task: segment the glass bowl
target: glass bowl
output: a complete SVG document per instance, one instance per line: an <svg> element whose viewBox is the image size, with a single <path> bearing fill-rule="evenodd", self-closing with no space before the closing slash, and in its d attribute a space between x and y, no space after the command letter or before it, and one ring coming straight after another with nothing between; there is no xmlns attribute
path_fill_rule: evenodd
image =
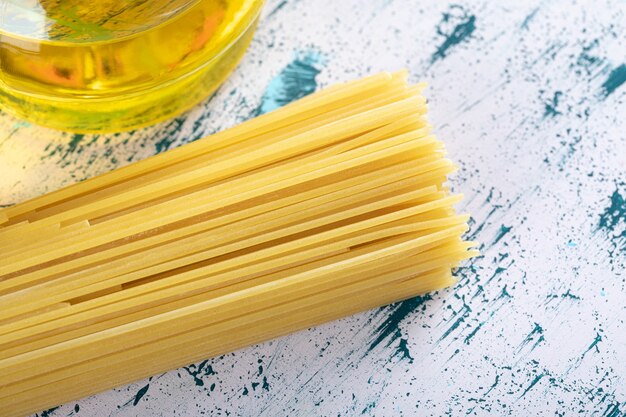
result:
<svg viewBox="0 0 626 417"><path fill-rule="evenodd" d="M139 128L179 114L203 100L219 86L239 62L251 40L264 0L101 0L94 2L79 0L5 0L0 3L0 108L33 123L62 130L84 133L124 131Z"/></svg>

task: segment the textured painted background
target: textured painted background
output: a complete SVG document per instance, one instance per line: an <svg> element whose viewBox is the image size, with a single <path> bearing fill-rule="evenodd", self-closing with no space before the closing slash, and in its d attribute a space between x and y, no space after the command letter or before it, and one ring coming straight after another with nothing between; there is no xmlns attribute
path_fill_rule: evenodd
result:
<svg viewBox="0 0 626 417"><path fill-rule="evenodd" d="M170 372L39 414L43 416L114 416L159 415L266 416L588 415L617 417L626 413L626 2L573 0L510 2L469 1L452 4L440 1L269 0L257 35L241 65L213 97L189 113L155 127L127 134L100 136L63 134L36 127L0 113L0 204L12 204L182 144L277 107L331 83L386 69L410 68L413 80L428 80L432 122L461 168L450 184L467 196L461 208L473 214L471 237L480 241L483 255L460 272L457 287L355 316Z"/></svg>

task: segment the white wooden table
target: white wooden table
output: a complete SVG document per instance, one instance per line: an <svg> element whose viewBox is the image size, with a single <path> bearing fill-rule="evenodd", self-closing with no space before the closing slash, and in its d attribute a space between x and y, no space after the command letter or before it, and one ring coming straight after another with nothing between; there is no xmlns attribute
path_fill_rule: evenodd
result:
<svg viewBox="0 0 626 417"><path fill-rule="evenodd" d="M620 416L626 414L626 6L623 0L573 0L510 2L464 1L455 5L437 1L269 0L258 33L241 65L213 97L189 113L155 127L118 135L75 135L46 130L0 113L0 204L12 204L183 144L281 105L331 83L389 69L409 68L412 79L428 81L431 120L461 168L450 184L467 195L461 208L473 215L471 237L480 241L483 255L459 273L460 282L454 288L345 319L170 372L41 413L45 416L376 416L505 415L528 416L568 415Z"/></svg>

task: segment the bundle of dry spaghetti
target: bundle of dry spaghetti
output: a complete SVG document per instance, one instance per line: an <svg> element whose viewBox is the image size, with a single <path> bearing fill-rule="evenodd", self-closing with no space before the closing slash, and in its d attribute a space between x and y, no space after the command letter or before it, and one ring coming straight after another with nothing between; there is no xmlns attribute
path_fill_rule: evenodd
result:
<svg viewBox="0 0 626 417"><path fill-rule="evenodd" d="M443 144L430 134L422 85L407 85L405 73L383 73L360 80L331 87L287 106L201 140L1 211L0 221L0 416L26 414L303 328L453 284L452 270L462 260L475 255L473 243L462 241L468 217L456 214L453 205L461 199L443 185L455 166L445 157Z"/></svg>

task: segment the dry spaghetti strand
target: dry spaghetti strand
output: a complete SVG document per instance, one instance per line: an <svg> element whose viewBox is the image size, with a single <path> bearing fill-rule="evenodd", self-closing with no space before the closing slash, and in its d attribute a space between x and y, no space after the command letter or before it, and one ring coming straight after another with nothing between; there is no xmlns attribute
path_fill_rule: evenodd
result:
<svg viewBox="0 0 626 417"><path fill-rule="evenodd" d="M456 167L446 156L444 145L431 133L423 84L408 85L406 72L383 73L328 88L272 112L195 142L0 211L0 417L24 415L209 357L367 309L452 285L454 269L463 261L477 255L476 243L462 240L469 216L457 213L455 206L463 197L452 193L445 183Z"/></svg>

